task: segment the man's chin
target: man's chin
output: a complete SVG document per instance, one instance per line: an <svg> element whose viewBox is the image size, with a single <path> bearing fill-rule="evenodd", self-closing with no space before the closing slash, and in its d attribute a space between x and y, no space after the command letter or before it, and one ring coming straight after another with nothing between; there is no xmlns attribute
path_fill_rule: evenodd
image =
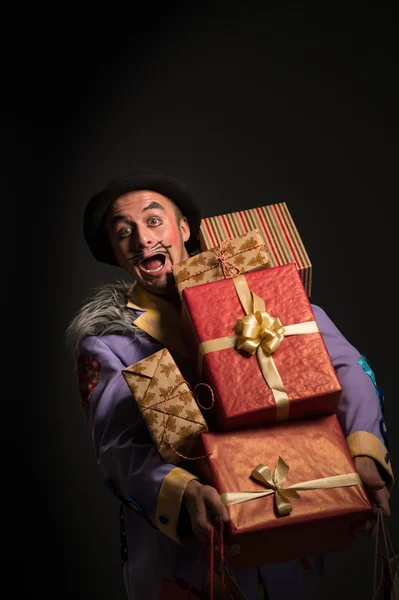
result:
<svg viewBox="0 0 399 600"><path fill-rule="evenodd" d="M138 280L139 284L145 289L153 293L161 295L169 295L177 293L177 289L173 273L167 273L164 277L154 278L150 281L142 279Z"/></svg>

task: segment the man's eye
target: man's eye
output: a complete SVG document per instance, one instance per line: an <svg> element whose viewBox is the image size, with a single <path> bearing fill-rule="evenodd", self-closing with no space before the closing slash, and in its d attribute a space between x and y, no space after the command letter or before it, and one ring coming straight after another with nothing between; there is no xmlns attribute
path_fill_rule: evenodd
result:
<svg viewBox="0 0 399 600"><path fill-rule="evenodd" d="M151 226L157 226L161 224L162 224L162 222L160 218L156 217L151 217L150 219L149 217L148 224Z"/></svg>
<svg viewBox="0 0 399 600"><path fill-rule="evenodd" d="M124 238L129 236L131 232L131 228L129 227L127 227L120 230L119 229L118 236L120 238Z"/></svg>

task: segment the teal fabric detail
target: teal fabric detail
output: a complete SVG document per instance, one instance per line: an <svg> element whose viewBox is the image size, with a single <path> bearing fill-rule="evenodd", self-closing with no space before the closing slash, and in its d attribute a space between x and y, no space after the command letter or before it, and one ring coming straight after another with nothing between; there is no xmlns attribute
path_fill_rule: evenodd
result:
<svg viewBox="0 0 399 600"><path fill-rule="evenodd" d="M374 385L379 399L379 403L382 416L380 422L380 431L385 443L386 448L389 450L389 444L386 426L384 417L385 407L384 396L384 392L383 388L378 387L377 384L375 375L367 360L364 355L361 355L357 362L362 368L366 374L370 377ZM385 459L388 464L390 460L389 453L387 453Z"/></svg>
<svg viewBox="0 0 399 600"><path fill-rule="evenodd" d="M366 358L362 355L361 355L358 360L358 364L362 367L366 374L370 377L373 382L375 387L377 388L377 385L375 375L368 362Z"/></svg>
<svg viewBox="0 0 399 600"><path fill-rule="evenodd" d="M374 372L370 366L367 360L364 355L361 355L356 363L361 366L365 373L369 376L373 383L375 387L379 400L381 412L384 414L385 405L384 400L384 392L383 388L377 386L376 378Z"/></svg>

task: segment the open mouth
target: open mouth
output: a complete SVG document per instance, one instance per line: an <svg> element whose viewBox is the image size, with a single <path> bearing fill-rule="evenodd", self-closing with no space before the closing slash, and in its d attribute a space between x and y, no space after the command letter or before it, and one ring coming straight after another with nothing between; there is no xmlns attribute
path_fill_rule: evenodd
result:
<svg viewBox="0 0 399 600"><path fill-rule="evenodd" d="M155 254L154 256L148 257L142 260L139 265L141 270L148 273L156 274L162 272L165 266L166 258L165 254Z"/></svg>

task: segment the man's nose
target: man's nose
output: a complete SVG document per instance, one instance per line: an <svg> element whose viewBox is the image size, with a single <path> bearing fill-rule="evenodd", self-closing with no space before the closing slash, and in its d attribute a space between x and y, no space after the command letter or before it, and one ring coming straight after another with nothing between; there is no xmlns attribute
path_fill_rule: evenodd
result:
<svg viewBox="0 0 399 600"><path fill-rule="evenodd" d="M134 245L138 248L142 248L150 246L154 244L154 238L152 230L144 226L137 225L134 236L132 236Z"/></svg>

